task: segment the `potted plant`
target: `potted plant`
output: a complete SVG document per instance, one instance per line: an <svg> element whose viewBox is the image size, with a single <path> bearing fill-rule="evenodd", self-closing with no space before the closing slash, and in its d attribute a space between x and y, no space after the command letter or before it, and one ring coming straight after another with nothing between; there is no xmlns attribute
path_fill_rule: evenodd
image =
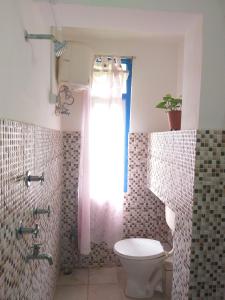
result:
<svg viewBox="0 0 225 300"><path fill-rule="evenodd" d="M164 109L168 114L168 118L169 122L170 130L179 130L181 127L181 112L182 102L182 98L176 98L174 97L170 94L166 94L160 101L156 106L156 108Z"/></svg>

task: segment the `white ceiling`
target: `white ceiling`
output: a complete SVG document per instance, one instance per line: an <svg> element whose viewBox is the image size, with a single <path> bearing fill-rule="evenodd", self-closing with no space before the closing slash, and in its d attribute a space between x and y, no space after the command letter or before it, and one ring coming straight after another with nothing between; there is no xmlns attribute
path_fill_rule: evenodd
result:
<svg viewBox="0 0 225 300"><path fill-rule="evenodd" d="M190 27L201 16L198 14L179 12L173 12L120 8L88 6L82 5L59 3L52 5L47 1L37 1L38 4L46 21L52 26L57 25L57 27L67 27L64 31L65 37L67 39L73 40L79 35L85 36L89 39L95 39L93 38L104 39L107 35L107 38L146 38L154 36L183 36ZM68 2L82 2L80 1L72 0ZM93 1L94 4L100 1ZM57 21L55 25L54 19Z"/></svg>
<svg viewBox="0 0 225 300"><path fill-rule="evenodd" d="M224 0L194 0L109 0L111 1L105 0L33 0L39 2L49 2L55 4L65 4L80 5L91 6L108 7L131 8L135 9L154 10L176 11L180 11L181 6L185 11L196 12L201 12L204 7L208 5L208 3L216 2L217 1L224 2Z"/></svg>

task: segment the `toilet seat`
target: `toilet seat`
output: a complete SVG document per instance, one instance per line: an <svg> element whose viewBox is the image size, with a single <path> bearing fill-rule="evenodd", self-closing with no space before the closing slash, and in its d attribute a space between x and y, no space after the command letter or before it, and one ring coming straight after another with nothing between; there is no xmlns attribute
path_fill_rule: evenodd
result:
<svg viewBox="0 0 225 300"><path fill-rule="evenodd" d="M166 255L164 254L166 254L160 242L156 240L151 239L139 238L128 238L130 239L126 239L118 241L114 246L114 252L119 255L128 259L144 260L145 259L154 259L159 258Z"/></svg>

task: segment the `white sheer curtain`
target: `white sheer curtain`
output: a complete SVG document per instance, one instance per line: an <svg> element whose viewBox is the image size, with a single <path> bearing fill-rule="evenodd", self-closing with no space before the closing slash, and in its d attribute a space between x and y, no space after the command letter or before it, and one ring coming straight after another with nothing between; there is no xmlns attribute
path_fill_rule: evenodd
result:
<svg viewBox="0 0 225 300"><path fill-rule="evenodd" d="M96 61L94 66L91 93L90 98L87 93L84 99L83 122L80 171L79 190L79 238L80 252L87 255L90 251L90 242L99 243L106 242L110 248L121 238L122 234L123 200L124 158L124 143L125 135L124 104L122 100L122 92L124 84L127 78L127 74L122 69L120 60L116 58L110 59L103 57Z"/></svg>

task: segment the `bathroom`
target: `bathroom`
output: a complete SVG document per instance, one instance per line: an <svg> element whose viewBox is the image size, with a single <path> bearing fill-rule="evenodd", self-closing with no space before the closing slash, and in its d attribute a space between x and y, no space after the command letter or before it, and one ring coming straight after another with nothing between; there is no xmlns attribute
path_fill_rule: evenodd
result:
<svg viewBox="0 0 225 300"><path fill-rule="evenodd" d="M223 0L181 0L121 1L37 0L9 0L0 2L1 28L0 70L1 86L0 109L0 170L1 182L0 205L0 300L46 300L57 299L95 300L110 299L117 300L130 299L177 300L224 299L225 266L225 244L224 240L225 212L224 202L225 198L225 60L225 5ZM114 174L106 178L105 164L97 165L98 175L102 183L102 192L114 186L109 195L113 194L119 186L123 190L122 213L113 220L111 210L96 210L90 202L88 210L80 199L88 188L88 169L85 163L87 127L85 106L88 102L91 82L95 79L96 87L100 68L114 66L113 59L121 67L120 72L126 85L123 99L127 109L126 120L119 128L125 127L125 140L123 160L115 170L121 169L124 173L122 179ZM137 287L139 274L129 286L131 276L126 264L121 259L121 250L116 243L123 241L139 242L138 237L152 245L152 240L160 241L160 260L159 277L155 276L146 283L148 289ZM182 97L182 110L181 129L170 131L166 112L154 106L168 93L176 97ZM106 130L94 161L107 159L107 165L113 160L112 145L120 145L109 134L108 120L104 119ZM147 260L140 259L135 266L136 276L147 264ZM58 46L54 39L67 42L62 52L54 47ZM94 208L97 226L95 231L90 217ZM120 229L120 238L111 238L115 229ZM103 236L107 230L111 233L110 242ZM169 207L170 221L166 218L166 212ZM153 294L149 286L155 281ZM140 250L145 250L152 247L145 245ZM151 264L146 269L150 272Z"/></svg>

